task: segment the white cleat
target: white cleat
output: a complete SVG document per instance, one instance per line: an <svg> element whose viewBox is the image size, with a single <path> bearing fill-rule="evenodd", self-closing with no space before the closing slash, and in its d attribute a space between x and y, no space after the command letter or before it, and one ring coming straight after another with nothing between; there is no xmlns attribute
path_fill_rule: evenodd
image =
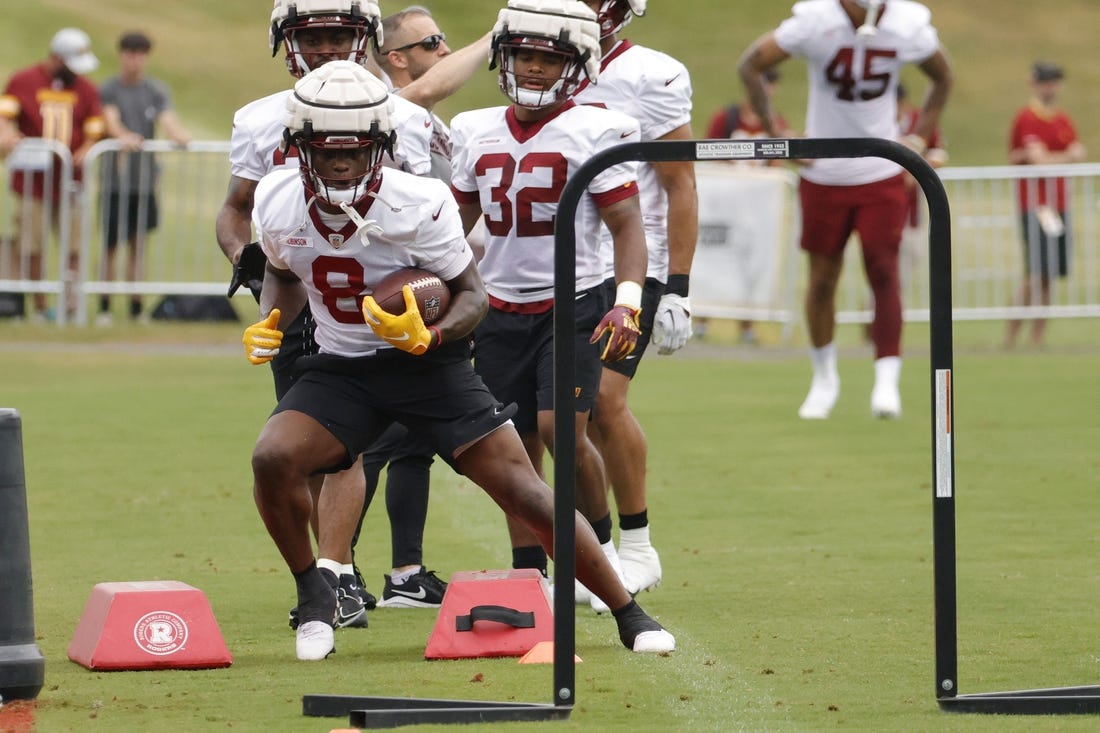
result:
<svg viewBox="0 0 1100 733"><path fill-rule="evenodd" d="M896 384L888 384L876 383L871 393L870 406L872 416L876 418L895 420L900 418L902 413L900 393Z"/></svg>
<svg viewBox="0 0 1100 733"><path fill-rule="evenodd" d="M839 396L840 386L838 379L827 380L814 377L809 393L800 407L798 413L800 418L806 420L823 420L828 418Z"/></svg>
<svg viewBox="0 0 1100 733"><path fill-rule="evenodd" d="M648 631L638 634L634 641L632 651L636 653L658 653L671 652L675 650L676 644L674 636L665 629Z"/></svg>
<svg viewBox="0 0 1100 733"><path fill-rule="evenodd" d="M621 583L626 587L622 566L613 542L610 541L600 546L613 568ZM610 609L605 602L593 593L590 593L590 604L592 609L598 614L609 613Z"/></svg>
<svg viewBox="0 0 1100 733"><path fill-rule="evenodd" d="M334 642L334 630L333 626L322 621L310 621L298 626L296 633L296 655L299 660L313 661L322 660L335 651Z"/></svg>
<svg viewBox="0 0 1100 733"><path fill-rule="evenodd" d="M658 553L650 542L649 526L641 528L621 531L618 552L625 588L633 595L660 585L662 577L662 569Z"/></svg>
<svg viewBox="0 0 1100 733"><path fill-rule="evenodd" d="M579 581L575 579L575 605L590 605L593 597L593 595L590 590Z"/></svg>

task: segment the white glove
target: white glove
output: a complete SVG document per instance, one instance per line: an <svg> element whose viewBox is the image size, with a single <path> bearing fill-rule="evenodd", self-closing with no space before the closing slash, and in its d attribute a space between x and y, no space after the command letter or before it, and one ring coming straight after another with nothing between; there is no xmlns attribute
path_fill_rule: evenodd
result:
<svg viewBox="0 0 1100 733"><path fill-rule="evenodd" d="M652 340L658 347L658 353L664 355L670 354L683 347L692 336L692 331L690 313L690 302L688 297L667 293L661 297L658 304L653 325Z"/></svg>

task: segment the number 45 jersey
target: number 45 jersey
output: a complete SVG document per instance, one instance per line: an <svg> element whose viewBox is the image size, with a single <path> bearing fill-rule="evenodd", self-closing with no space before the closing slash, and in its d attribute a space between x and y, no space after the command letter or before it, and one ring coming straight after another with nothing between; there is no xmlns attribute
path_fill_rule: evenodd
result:
<svg viewBox="0 0 1100 733"><path fill-rule="evenodd" d="M639 123L629 116L601 108L576 105L571 99L548 117L533 123L518 122L512 107L487 108L459 114L452 119L452 189L459 204L479 204L487 226L485 253L478 266L490 295L510 303L530 303L552 298L554 277L554 224L561 195L567 181L581 166L598 153L618 144L639 142ZM636 163L628 162L606 168L592 180L579 204L576 217L576 290L597 286L605 277L599 249L599 209L637 194Z"/></svg>
<svg viewBox="0 0 1100 733"><path fill-rule="evenodd" d="M938 35L931 23L931 13L925 6L910 0L888 0L884 5L874 35L862 38L838 0L805 0L794 5L793 15L782 23L774 33L774 40L786 53L807 59L809 94L806 122L806 137L874 137L897 140L896 91L901 67L907 63L921 63L939 49ZM880 158L820 159L800 172L806 180L825 185L857 185L885 179L900 172L900 166Z"/></svg>

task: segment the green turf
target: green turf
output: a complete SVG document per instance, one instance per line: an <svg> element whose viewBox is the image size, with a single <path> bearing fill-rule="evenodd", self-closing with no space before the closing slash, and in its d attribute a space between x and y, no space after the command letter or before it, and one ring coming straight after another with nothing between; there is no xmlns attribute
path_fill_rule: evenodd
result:
<svg viewBox="0 0 1100 733"><path fill-rule="evenodd" d="M238 327L124 328L63 340L54 331L0 323L0 358L5 367L0 402L22 412L38 641L46 659L46 684L39 698L38 730L326 731L347 721L306 719L299 714L303 693L347 694L550 702L551 668L517 665L514 659L428 662L421 657L435 617L431 611L378 610L370 615L370 629L338 631L338 654L320 664L297 663L285 619L294 588L251 503L249 452L271 401L268 370L250 367L238 353ZM841 331L843 396L832 420L804 423L793 416L809 376L799 345L753 350L694 343L682 356L647 359L632 399L650 439L651 516L666 575L665 583L640 601L677 635L680 649L669 658L634 657L617 644L612 621L578 611L577 707L570 722L545 724L548 730L990 731L1093 730L1092 718L1011 719L943 714L934 702L927 329L913 326L902 384L906 415L899 423L873 422L866 413L871 367L855 326ZM1048 350L996 350L1000 324L961 324L955 365L959 549L960 683L963 693L1098 683L1095 651L1097 459L1095 373L1098 321L1054 323ZM101 581L175 579L200 587L211 602L235 663L224 670L97 673L67 661L66 650L92 586ZM445 577L454 571L507 566L510 559L502 517L477 488L442 468L435 471L425 559ZM368 587L378 593L388 557L388 527L379 503L369 515L363 556ZM530 724L497 724L492 730L529 730Z"/></svg>

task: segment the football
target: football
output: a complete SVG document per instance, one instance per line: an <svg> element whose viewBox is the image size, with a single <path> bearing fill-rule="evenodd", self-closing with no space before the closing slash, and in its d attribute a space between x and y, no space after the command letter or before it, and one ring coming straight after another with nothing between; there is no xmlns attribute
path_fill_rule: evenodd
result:
<svg viewBox="0 0 1100 733"><path fill-rule="evenodd" d="M386 276L375 286L371 295L383 310L396 316L405 312L405 305L402 292L403 286L407 284L411 286L423 321L426 326L434 323L439 320L449 307L451 294L446 284L435 274L419 268L408 267L396 271Z"/></svg>

